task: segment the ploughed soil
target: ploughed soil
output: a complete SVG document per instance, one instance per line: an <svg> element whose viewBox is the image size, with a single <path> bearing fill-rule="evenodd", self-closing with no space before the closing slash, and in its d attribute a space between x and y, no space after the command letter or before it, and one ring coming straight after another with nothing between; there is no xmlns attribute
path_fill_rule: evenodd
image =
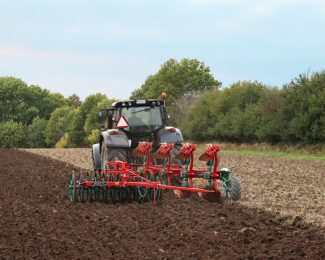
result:
<svg viewBox="0 0 325 260"><path fill-rule="evenodd" d="M114 204L94 203L70 203L68 196L69 176L73 170L82 171L69 164L22 151L0 150L0 179L1 183L0 196L0 258L8 259L19 258L56 258L81 259L88 258L119 259L131 258L136 259L280 259L325 259L325 229L307 223L300 217L290 218L246 206L236 202L220 204L211 203L193 196L186 199L175 199L172 193L165 193L164 198L155 208L152 203L118 203Z"/></svg>
<svg viewBox="0 0 325 260"><path fill-rule="evenodd" d="M291 222L297 217L301 217L305 222L325 228L325 162L317 161L289 159L236 155L221 151L222 158L220 167L226 167L232 169L232 174L240 178L243 187L242 198L236 203L246 207L257 208L273 213L275 212L284 216L291 217L286 221ZM28 151L65 162L85 169L92 170L91 148L65 148L63 149L25 149ZM195 159L195 168L207 168L204 162ZM197 159L200 153L196 151L195 158ZM203 183L195 182L199 185Z"/></svg>

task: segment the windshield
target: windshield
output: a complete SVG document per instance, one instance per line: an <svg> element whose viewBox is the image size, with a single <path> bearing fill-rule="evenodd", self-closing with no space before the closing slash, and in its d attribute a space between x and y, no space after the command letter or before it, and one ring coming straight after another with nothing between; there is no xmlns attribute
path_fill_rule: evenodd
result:
<svg viewBox="0 0 325 260"><path fill-rule="evenodd" d="M152 107L148 106L143 106L141 107L125 107L121 108L121 115L125 117L128 121L129 127L125 128L127 131L136 132L150 132L156 130L161 127L162 123L162 118L160 108L159 106Z"/></svg>

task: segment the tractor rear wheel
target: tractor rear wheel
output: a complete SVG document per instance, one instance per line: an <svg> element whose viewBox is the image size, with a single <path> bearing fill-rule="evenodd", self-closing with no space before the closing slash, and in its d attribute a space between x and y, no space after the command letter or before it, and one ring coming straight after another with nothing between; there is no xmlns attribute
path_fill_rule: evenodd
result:
<svg viewBox="0 0 325 260"><path fill-rule="evenodd" d="M127 160L127 153L126 149L122 148L108 147L103 141L101 148L101 165L102 173L105 173L105 169L109 168L108 167L107 162L117 160L126 162ZM127 196L128 196L126 188L111 187L107 189L108 195L108 200L112 203L114 203L118 201L120 202L124 202L127 200ZM116 181L118 180L113 177L119 178L116 176L110 176L110 181Z"/></svg>
<svg viewBox="0 0 325 260"><path fill-rule="evenodd" d="M107 169L107 162L116 160L125 161L126 163L127 159L127 153L125 149L121 148L117 148L107 147L107 146L103 141L101 148L101 167L102 171L106 171L104 170Z"/></svg>

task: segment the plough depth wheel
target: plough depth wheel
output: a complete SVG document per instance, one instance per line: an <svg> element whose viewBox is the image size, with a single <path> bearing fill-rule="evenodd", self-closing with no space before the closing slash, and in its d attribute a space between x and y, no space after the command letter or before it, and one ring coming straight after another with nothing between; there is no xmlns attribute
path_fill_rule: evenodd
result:
<svg viewBox="0 0 325 260"><path fill-rule="evenodd" d="M240 199L241 197L241 183L239 179L237 177L233 176L225 183L226 187L227 187L226 192L227 197L235 201Z"/></svg>

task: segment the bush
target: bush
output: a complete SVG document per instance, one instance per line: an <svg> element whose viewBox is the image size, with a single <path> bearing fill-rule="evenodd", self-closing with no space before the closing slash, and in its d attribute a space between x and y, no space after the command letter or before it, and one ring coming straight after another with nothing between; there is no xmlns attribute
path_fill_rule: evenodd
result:
<svg viewBox="0 0 325 260"><path fill-rule="evenodd" d="M26 127L21 123L17 123L13 121L9 121L1 123L0 124L0 147L3 148L12 148L25 147L27 142L27 140Z"/></svg>
<svg viewBox="0 0 325 260"><path fill-rule="evenodd" d="M284 104L285 104L281 112L281 120L283 125L282 138L289 142L300 142L312 144L313 143L325 142L325 125L324 121L325 115L325 71L314 73L310 78L306 75L301 75L289 84L285 86L283 92Z"/></svg>
<svg viewBox="0 0 325 260"><path fill-rule="evenodd" d="M83 145L84 145L84 138L85 134L83 129L84 119L83 121L82 115L80 109L74 109L71 113L70 117L72 118L68 128L66 130L69 135L69 142L72 147L79 147Z"/></svg>
<svg viewBox="0 0 325 260"><path fill-rule="evenodd" d="M230 88L218 91L212 91L205 93L192 108L182 126L185 137L196 140L204 141L207 140L222 140L238 142L248 142L255 141L259 138L256 133L259 129L261 120L259 115L256 110L257 105L263 93L268 90L267 87L258 82L253 82L245 81L243 82L238 82L233 84Z"/></svg>
<svg viewBox="0 0 325 260"><path fill-rule="evenodd" d="M34 117L32 124L28 126L28 146L34 148L39 148L46 147L45 138L44 132L47 124L47 120L36 117L35 119Z"/></svg>
<svg viewBox="0 0 325 260"><path fill-rule="evenodd" d="M64 135L72 125L74 121L74 119L78 112L78 109L74 109L70 107L62 107L55 110L54 110L49 121L48 122L45 131L45 140L47 144L51 146L56 144Z"/></svg>

